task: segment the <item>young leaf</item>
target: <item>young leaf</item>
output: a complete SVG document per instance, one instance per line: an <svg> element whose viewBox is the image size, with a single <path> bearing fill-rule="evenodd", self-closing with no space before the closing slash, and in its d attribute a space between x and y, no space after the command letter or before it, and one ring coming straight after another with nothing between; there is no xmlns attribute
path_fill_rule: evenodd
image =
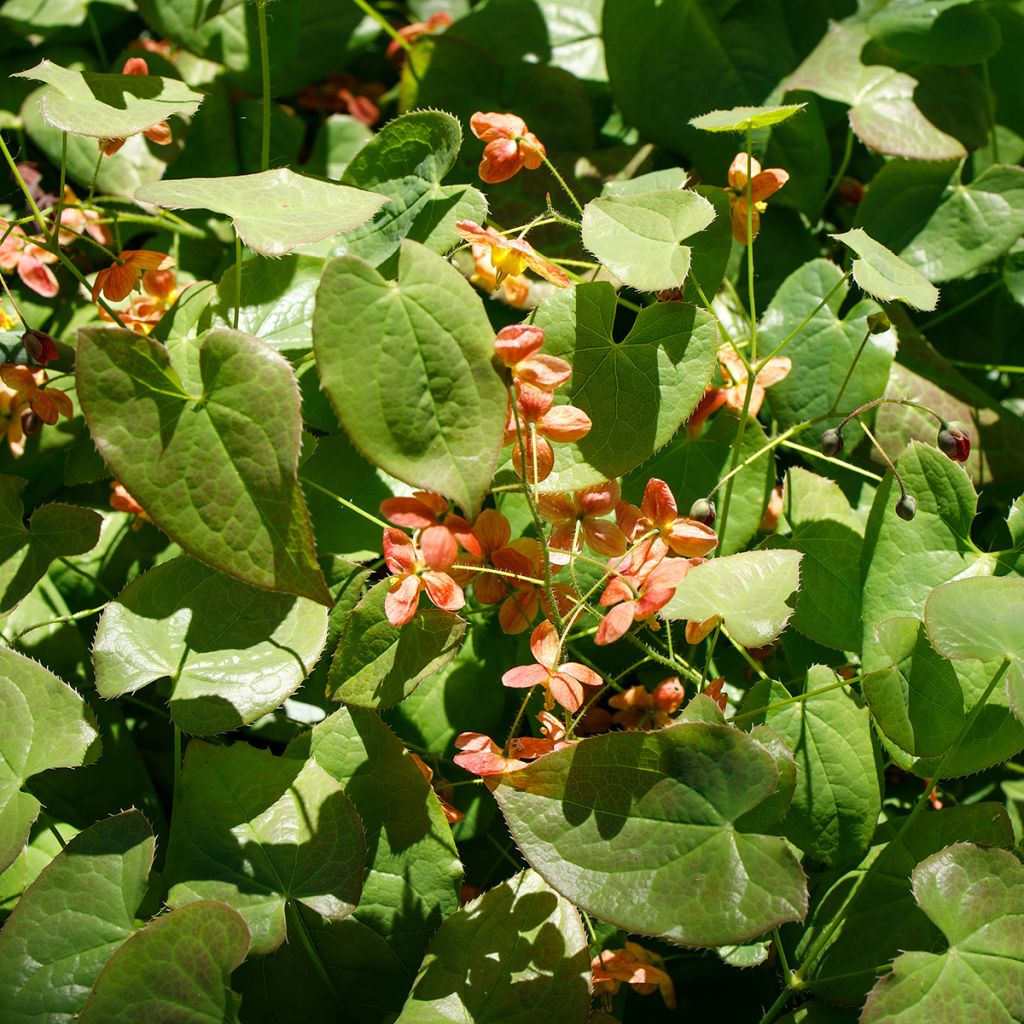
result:
<svg viewBox="0 0 1024 1024"><path fill-rule="evenodd" d="M526 871L512 877L465 906L442 924L430 947L413 990L396 1024L432 1024L471 1021L475 1024L527 1024L549 1014L564 1024L581 1024L588 1019L590 1003L590 953L580 917L572 904L550 889L537 872Z"/></svg>
<svg viewBox="0 0 1024 1024"><path fill-rule="evenodd" d="M367 221L386 199L382 195L297 174L286 167L253 174L212 178L195 178L154 182L140 187L135 193L135 200L169 209L202 209L229 216L241 240L253 251L266 256L281 256L301 245L320 241Z"/></svg>
<svg viewBox="0 0 1024 1024"><path fill-rule="evenodd" d="M690 267L691 251L682 241L707 227L715 218L714 206L695 192L678 189L665 189L659 191L616 197L600 197L587 204L582 219L582 237L584 245L624 284L642 291L658 291L682 286Z"/></svg>
<svg viewBox="0 0 1024 1024"><path fill-rule="evenodd" d="M938 302L939 292L920 272L873 239L860 227L843 233L829 235L849 247L859 258L852 261L853 276L858 285L866 292L883 301L900 300L915 308L928 311L934 309Z"/></svg>
<svg viewBox="0 0 1024 1024"><path fill-rule="evenodd" d="M473 288L450 263L416 242L403 243L396 282L388 281L364 261L348 256L330 261L318 292L313 326L315 351L322 384L339 418L355 444L372 463L409 484L435 490L453 499L468 515L475 515L491 482L504 427L506 392L492 365L494 331Z"/></svg>
<svg viewBox="0 0 1024 1024"><path fill-rule="evenodd" d="M793 597L800 584L799 566L803 556L801 552L784 549L750 551L712 559L692 569L677 589L675 595L660 613L667 619L685 619L701 621L720 615L732 637L744 647L761 647L780 636L793 612Z"/></svg>
<svg viewBox="0 0 1024 1024"><path fill-rule="evenodd" d="M94 644L94 664L99 695L109 698L134 691L163 677L171 677L170 711L173 719L184 732L201 735L227 731L252 722L280 705L299 686L318 659L327 633L327 608L308 600L251 587L184 556L160 565L132 581L106 609L100 621Z"/></svg>
<svg viewBox="0 0 1024 1024"><path fill-rule="evenodd" d="M749 735L726 725L685 723L650 733L613 733L595 737L541 758L524 769L496 777L494 792L514 839L528 862L557 890L585 910L630 932L661 936L686 946L713 946L742 943L786 921L803 919L808 896L803 873L783 839L742 831L736 821L776 793L780 773L771 751Z"/></svg>
<svg viewBox="0 0 1024 1024"><path fill-rule="evenodd" d="M5 870L22 849L40 809L40 801L20 789L30 777L51 768L80 766L88 759L98 735L92 712L77 693L40 664L0 644L0 871Z"/></svg>
<svg viewBox="0 0 1024 1024"><path fill-rule="evenodd" d="M453 224L462 218L481 223L487 212L487 201L476 187L464 184L440 185L444 177L453 169L462 143L462 128L457 118L438 110L410 111L386 124L350 162L342 179L343 184L369 190L388 199L371 221L346 233L337 252L358 256L377 266L396 251L405 237L421 243L437 253L444 253L460 241Z"/></svg>
<svg viewBox="0 0 1024 1024"><path fill-rule="evenodd" d="M174 114L187 117L195 113L203 100L203 94L192 90L182 81L158 76L114 74L74 71L44 59L37 66L11 76L47 83L40 96L40 108L44 120L52 127L71 134L106 139L125 139L154 126Z"/></svg>
<svg viewBox="0 0 1024 1024"><path fill-rule="evenodd" d="M775 125L785 121L806 107L806 102L775 106L742 106L724 110L716 110L688 120L692 126L704 131L715 132L736 132L740 133Z"/></svg>
<svg viewBox="0 0 1024 1024"><path fill-rule="evenodd" d="M286 361L257 339L224 328L207 332L185 380L162 345L132 331L90 327L80 332L77 367L78 396L95 443L113 471L162 529L192 555L251 585L293 593L327 604L331 602L315 558L308 515L296 477L301 429L299 402L294 377Z"/></svg>
<svg viewBox="0 0 1024 1024"><path fill-rule="evenodd" d="M135 915L144 893L155 850L153 831L141 813L132 809L99 822L71 839L24 894L0 933L0 1003L6 1024L35 1024L40 1021L60 1022L76 1020L98 975L113 954L136 930Z"/></svg>
<svg viewBox="0 0 1024 1024"><path fill-rule="evenodd" d="M140 1020L173 1020L182 1024L201 1024L228 1019L235 1002L230 987L230 974L245 958L249 948L249 931L242 917L225 904L203 899L155 918L120 947L101 972L78 1021L82 1024L134 1024Z"/></svg>
<svg viewBox="0 0 1024 1024"><path fill-rule="evenodd" d="M383 580L376 584L351 612L332 664L328 681L328 697L362 707L385 708L397 703L414 691L421 681L443 668L457 654L467 623L457 615L432 607L421 597L421 607L411 622L399 629L391 625L384 615L384 603L391 581Z"/></svg>
<svg viewBox="0 0 1024 1024"><path fill-rule="evenodd" d="M298 901L326 918L344 918L359 901L367 849L359 817L339 784L314 762L278 757L242 743L222 748L193 740L189 745L181 775L167 858L168 903L175 908L197 900L219 899L240 912L250 930L253 953L266 954L277 948L286 937L285 911L289 903Z"/></svg>
<svg viewBox="0 0 1024 1024"><path fill-rule="evenodd" d="M7 614L25 597L46 573L51 563L58 557L82 554L91 550L98 541L102 519L95 511L68 504L52 503L35 509L26 527L23 521L23 509L20 494L25 485L23 478L0 475L0 614Z"/></svg>
<svg viewBox="0 0 1024 1024"><path fill-rule="evenodd" d="M644 309L623 341L613 337L616 302L614 289L607 282L585 283L552 296L539 307L534 322L545 331L545 353L566 359L574 367L566 401L588 413L594 425L581 441L557 447L554 472L544 483L544 490L572 490L617 477L641 463L668 442L695 408L711 378L716 362L718 335L712 316L688 303L658 303Z"/></svg>
<svg viewBox="0 0 1024 1024"><path fill-rule="evenodd" d="M922 910L941 929L950 946L944 952L904 952L894 960L892 973L878 982L870 994L862 1016L863 1024L930 1024L937 1019L1015 1020L1024 1015L1024 952L1020 941L1024 912L1024 869L1017 858L1008 852L958 842L917 865L913 873L913 896Z"/></svg>

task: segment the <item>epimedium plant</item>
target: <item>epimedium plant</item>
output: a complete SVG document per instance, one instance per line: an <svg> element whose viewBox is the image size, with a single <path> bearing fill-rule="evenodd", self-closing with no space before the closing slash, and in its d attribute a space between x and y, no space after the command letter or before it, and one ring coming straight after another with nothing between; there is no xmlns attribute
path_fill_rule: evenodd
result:
<svg viewBox="0 0 1024 1024"><path fill-rule="evenodd" d="M0 605L0 1007L4 1021L523 1021L554 1012L567 1022L668 1020L704 1012L739 1020L917 1024L935 1017L1022 1020L1024 882L1018 753L1024 748L1024 421L1012 340L1024 314L1018 252L1024 228L1024 132L1015 87L1024 13L1001 2L791 4L640 0L222 4L168 0L39 6L10 0L0 12L10 37L0 139L9 185L0 214L2 390Z"/></svg>

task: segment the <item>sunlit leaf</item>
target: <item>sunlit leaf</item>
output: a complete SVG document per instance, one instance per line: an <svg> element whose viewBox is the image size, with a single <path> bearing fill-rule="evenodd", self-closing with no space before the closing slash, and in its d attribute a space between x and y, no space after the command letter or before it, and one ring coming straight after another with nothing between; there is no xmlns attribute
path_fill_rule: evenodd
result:
<svg viewBox="0 0 1024 1024"><path fill-rule="evenodd" d="M938 304L939 291L922 274L872 238L863 229L857 228L846 232L829 236L849 247L859 258L852 261L853 280L866 292L883 301L900 300L917 309L932 310Z"/></svg>
<svg viewBox="0 0 1024 1024"><path fill-rule="evenodd" d="M689 123L694 127L704 131L715 132L744 132L772 126L784 122L807 106L806 102L776 106L742 106L724 110L716 110L690 119Z"/></svg>

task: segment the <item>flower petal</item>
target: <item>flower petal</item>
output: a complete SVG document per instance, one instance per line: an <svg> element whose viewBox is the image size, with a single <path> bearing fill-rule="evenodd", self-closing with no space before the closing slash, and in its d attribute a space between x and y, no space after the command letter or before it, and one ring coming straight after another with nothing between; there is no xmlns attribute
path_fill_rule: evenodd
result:
<svg viewBox="0 0 1024 1024"><path fill-rule="evenodd" d="M411 574L403 574L395 577L395 582L385 599L385 615L391 625L397 628L408 624L414 616L417 608L421 583L418 577Z"/></svg>
<svg viewBox="0 0 1024 1024"><path fill-rule="evenodd" d="M572 367L567 361L558 357L542 354L538 354L521 360L516 366L515 371L517 379L521 382L545 389L553 389L568 381L572 374Z"/></svg>
<svg viewBox="0 0 1024 1024"><path fill-rule="evenodd" d="M488 142L484 149L481 161L478 168L478 174L482 181L489 184L496 184L512 179L524 165L523 157L518 143L513 140L503 138Z"/></svg>
<svg viewBox="0 0 1024 1024"><path fill-rule="evenodd" d="M549 673L542 665L535 664L531 665L514 667L503 674L502 681L504 686L512 688L526 688L538 685L544 685L548 682Z"/></svg>
<svg viewBox="0 0 1024 1024"><path fill-rule="evenodd" d="M465 606L465 597L463 591L449 575L443 572L428 571L422 575L421 580L431 602L437 607L445 611L456 612Z"/></svg>
<svg viewBox="0 0 1024 1024"><path fill-rule="evenodd" d="M717 546L718 540L716 532L704 524L688 518L680 517L672 525L668 533L664 538L672 552L683 557L703 556Z"/></svg>
<svg viewBox="0 0 1024 1024"><path fill-rule="evenodd" d="M19 260L17 271L19 277L28 288L42 297L49 298L56 296L59 288L58 282L52 270L39 260L25 252Z"/></svg>
<svg viewBox="0 0 1024 1024"><path fill-rule="evenodd" d="M471 116L470 123L471 130L476 137L482 141L488 142L498 139L514 139L525 134L527 130L527 126L524 120L517 115L509 113L483 112L476 112Z"/></svg>
<svg viewBox="0 0 1024 1024"><path fill-rule="evenodd" d="M449 529L444 526L430 526L419 535L419 544L424 563L434 569L442 572L447 569L455 562L458 552L457 544Z"/></svg>
<svg viewBox="0 0 1024 1024"><path fill-rule="evenodd" d="M578 441L588 433L592 426L592 421L582 410L570 405L561 405L553 408L543 415L538 424L538 431L549 440L557 442L567 442Z"/></svg>
<svg viewBox="0 0 1024 1024"><path fill-rule="evenodd" d="M569 711L574 713L582 706L584 695L582 686L575 678L559 671L552 676L549 686L550 692L555 701Z"/></svg>
<svg viewBox="0 0 1024 1024"><path fill-rule="evenodd" d="M473 532L479 543L483 554L489 555L508 544L511 537L511 529L508 519L495 509L485 509L478 516L473 526Z"/></svg>
<svg viewBox="0 0 1024 1024"><path fill-rule="evenodd" d="M552 671L556 666L560 651L560 645L557 631L551 622L544 620L533 631L530 642L531 651L538 664Z"/></svg>
<svg viewBox="0 0 1024 1024"><path fill-rule="evenodd" d="M625 535L615 523L609 520L588 518L584 520L583 536L591 549L605 556L615 556L622 555L625 551L628 543Z"/></svg>
<svg viewBox="0 0 1024 1024"><path fill-rule="evenodd" d="M574 662L566 662L559 667L559 673L564 673L569 675L585 686L601 686L605 683L600 675L595 671L584 665Z"/></svg>
<svg viewBox="0 0 1024 1024"><path fill-rule="evenodd" d="M542 329L530 324L515 324L504 327L497 333L494 344L495 352L504 365L511 367L537 353L544 343L544 333Z"/></svg>
<svg viewBox="0 0 1024 1024"><path fill-rule="evenodd" d="M512 635L520 633L528 629L536 615L539 603L535 588L514 593L508 596L499 610L499 623L504 633Z"/></svg>
<svg viewBox="0 0 1024 1024"><path fill-rule="evenodd" d="M437 513L417 497L392 497L382 500L379 507L380 512L390 523L411 529L424 529L437 524Z"/></svg>
<svg viewBox="0 0 1024 1024"><path fill-rule="evenodd" d="M610 644L621 638L628 630L632 626L636 605L634 601L625 601L616 605L605 615L600 624L595 639L595 643L602 646Z"/></svg>
<svg viewBox="0 0 1024 1024"><path fill-rule="evenodd" d="M769 168L755 175L750 184L752 200L756 203L764 200L782 188L789 179L789 173L779 168Z"/></svg>
<svg viewBox="0 0 1024 1024"><path fill-rule="evenodd" d="M678 515L677 503L671 490L666 482L657 478L651 478L646 486L641 508L642 513L655 525L661 528L668 526Z"/></svg>

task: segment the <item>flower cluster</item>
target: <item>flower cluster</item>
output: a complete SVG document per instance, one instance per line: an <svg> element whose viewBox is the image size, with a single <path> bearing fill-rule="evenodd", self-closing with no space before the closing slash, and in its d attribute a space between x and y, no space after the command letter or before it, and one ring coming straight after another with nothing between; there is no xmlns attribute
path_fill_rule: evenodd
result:
<svg viewBox="0 0 1024 1024"><path fill-rule="evenodd" d="M672 1010L676 1005L676 996L672 980L662 965L662 958L635 943L627 940L623 949L605 950L593 958L592 965L593 988L595 995L615 995L623 983L630 985L639 994L644 995L659 991L667 1007Z"/></svg>
<svg viewBox="0 0 1024 1024"><path fill-rule="evenodd" d="M477 112L472 115L470 124L473 135L486 143L479 168L479 176L485 183L492 184L501 183L515 176L521 169L536 170L544 163L547 152L542 142L530 131L522 118L512 113Z"/></svg>
<svg viewBox="0 0 1024 1024"><path fill-rule="evenodd" d="M70 419L73 415L72 403L67 394L55 388L46 386L48 379L46 369L34 370L27 366L15 364L0 365L0 426L4 430L12 455L19 458L24 452L26 438L38 432L43 424L54 425L60 416Z"/></svg>
<svg viewBox="0 0 1024 1024"><path fill-rule="evenodd" d="M467 732L459 735L454 742L460 753L453 758L455 764L474 774L482 776L503 774L524 768L529 761L572 745L574 741L566 740L566 726L548 711L542 711L536 716L541 726L542 737L516 737L509 741L507 756L496 742L484 734Z"/></svg>

